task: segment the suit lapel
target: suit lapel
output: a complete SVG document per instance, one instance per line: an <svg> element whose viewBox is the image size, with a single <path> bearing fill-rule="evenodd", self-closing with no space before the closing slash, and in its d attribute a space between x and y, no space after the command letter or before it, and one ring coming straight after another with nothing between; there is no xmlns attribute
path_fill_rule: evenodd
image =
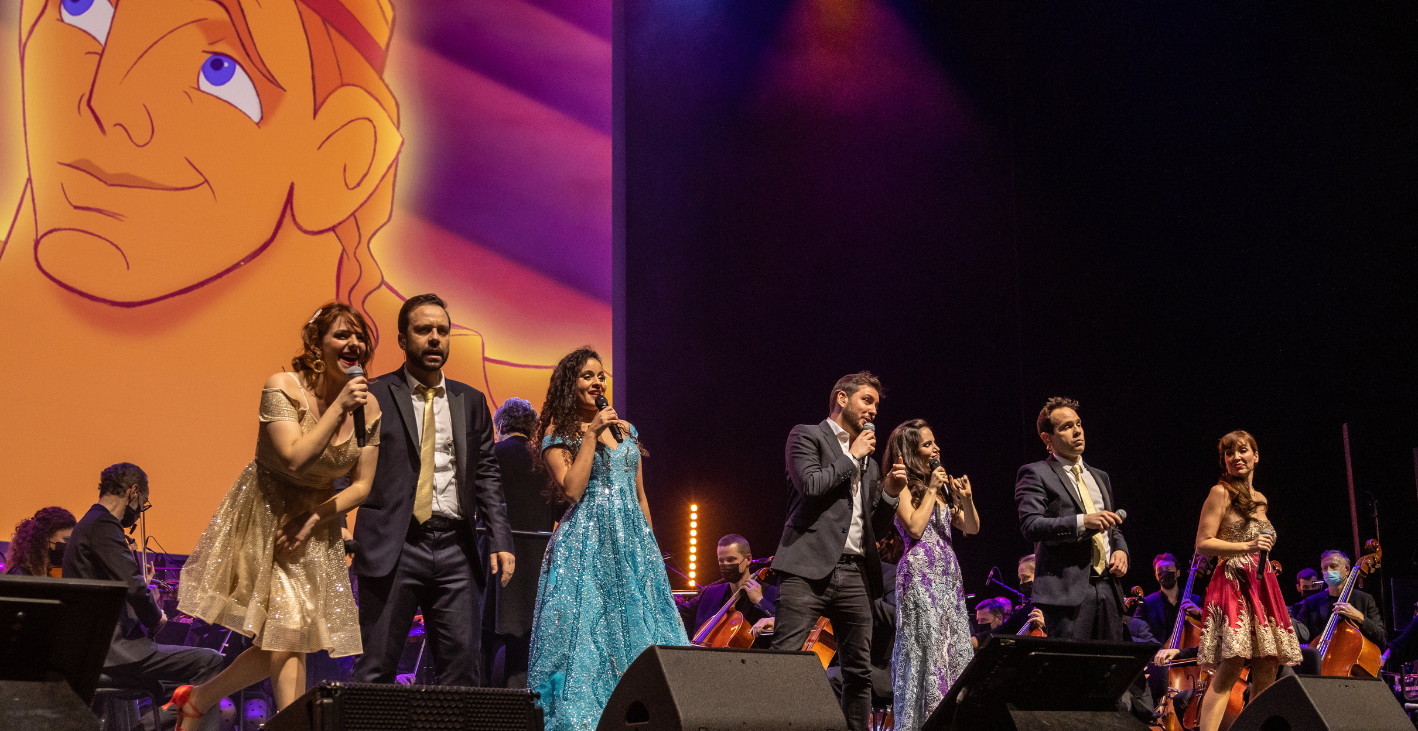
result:
<svg viewBox="0 0 1418 731"><path fill-rule="evenodd" d="M1065 491L1073 501L1079 514L1084 511L1084 506L1081 498L1072 480L1068 475L1062 462L1051 455L1046 461L1052 469L1061 483Z"/></svg>
<svg viewBox="0 0 1418 731"><path fill-rule="evenodd" d="M412 411L412 392L408 385L403 368L396 371L390 381L389 387L394 404L405 427L411 453L417 460L421 453L418 430Z"/></svg>
<svg viewBox="0 0 1418 731"><path fill-rule="evenodd" d="M1113 503L1110 490L1106 483L1101 477L1095 469L1085 463L1085 469L1092 474L1094 480L1098 487L1103 499L1103 505L1098 507L1101 510L1112 510Z"/></svg>

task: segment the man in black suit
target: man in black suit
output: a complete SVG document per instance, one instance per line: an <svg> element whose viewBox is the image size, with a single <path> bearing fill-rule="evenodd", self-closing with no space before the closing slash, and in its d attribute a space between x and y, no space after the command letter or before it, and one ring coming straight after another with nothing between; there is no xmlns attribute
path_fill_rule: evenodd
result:
<svg viewBox="0 0 1418 731"><path fill-rule="evenodd" d="M1151 635L1164 644L1168 641L1172 633L1179 610L1183 610L1189 615L1199 620L1201 616L1201 597L1194 593L1184 597L1180 596L1184 588L1181 584L1180 567L1176 557L1169 553L1161 553L1153 559L1154 574L1159 584L1159 590L1145 597L1141 607L1141 619L1147 623Z"/></svg>
<svg viewBox="0 0 1418 731"><path fill-rule="evenodd" d="M1350 573L1351 563L1348 555L1337 549L1323 552L1321 559L1321 575L1329 589L1311 595L1298 604L1299 611L1292 618L1299 641L1306 644L1324 631L1331 615L1336 614L1357 624L1362 635L1382 649L1386 646L1386 632L1380 609L1373 596L1357 588L1352 589L1348 602L1340 602L1339 597L1345 580ZM1306 652L1306 661L1298 671L1302 673L1310 671L1311 657Z"/></svg>
<svg viewBox="0 0 1418 731"><path fill-rule="evenodd" d="M781 573L773 649L799 650L819 617L825 616L832 622L843 676L842 706L849 730L866 731L871 713L871 665L872 601L885 593L875 535L889 531L898 496L905 483L905 466L895 466L882 485L878 464L870 456L875 450L875 431L863 428L875 418L881 390L879 379L865 371L840 378L829 393L830 417L821 423L793 427L785 448L788 517L772 566Z"/></svg>
<svg viewBox="0 0 1418 731"><path fill-rule="evenodd" d="M221 669L223 658L217 651L206 648L159 645L149 639L166 623L167 618L155 602L139 566L128 547L124 529L133 525L148 504L149 488L145 471L130 463L118 463L102 470L99 486L99 500L78 522L66 545L63 561L63 578L121 581L128 585L127 598L117 623L104 665L100 685L147 689L163 701L163 681L175 685L203 683L216 676ZM221 714L208 714L213 724Z"/></svg>
<svg viewBox="0 0 1418 731"><path fill-rule="evenodd" d="M1054 397L1048 400L1037 417L1037 430L1050 455L1046 460L1025 465L1018 472L1015 496L1023 537L1035 543L1036 569L1032 597L1044 614L1050 637L1080 640L1125 640L1127 627L1122 617L1122 591L1116 580L1128 571L1127 545L1118 527L1122 521L1115 511L1109 475L1083 462L1084 435L1075 400Z"/></svg>
<svg viewBox="0 0 1418 731"><path fill-rule="evenodd" d="M771 631L779 588L772 585L763 585L753 578L750 566L752 555L748 540L739 534L727 534L719 540L716 551L721 580L704 586L698 595L685 604L687 632L692 639L698 629L717 613L734 593L741 589L745 590L734 607L742 613L755 639L765 630Z"/></svg>
<svg viewBox="0 0 1418 731"><path fill-rule="evenodd" d="M354 535L360 547L351 566L359 578L359 616L364 653L355 665L355 681L392 683L416 611L423 611L426 645L432 649L438 684L472 686L479 685L482 595L489 574L499 574L504 587L514 572L514 557L496 458L491 417L484 394L468 385L445 378L441 370L448 359L451 322L444 301L431 293L409 298L400 309L397 339L407 358L403 367L369 384L383 411L379 460L369 497L357 512ZM474 529L480 520L490 532L490 553L485 570Z"/></svg>

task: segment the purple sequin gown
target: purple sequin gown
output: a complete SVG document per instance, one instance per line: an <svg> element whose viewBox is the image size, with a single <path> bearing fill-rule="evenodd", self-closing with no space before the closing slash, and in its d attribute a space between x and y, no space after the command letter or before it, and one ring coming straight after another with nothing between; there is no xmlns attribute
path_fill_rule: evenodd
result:
<svg viewBox="0 0 1418 731"><path fill-rule="evenodd" d="M936 506L921 538L913 539L897 517L896 524L906 546L896 574L898 623L893 656L894 722L896 731L915 731L921 728L972 658L971 627L967 613L960 567L950 542L950 513Z"/></svg>

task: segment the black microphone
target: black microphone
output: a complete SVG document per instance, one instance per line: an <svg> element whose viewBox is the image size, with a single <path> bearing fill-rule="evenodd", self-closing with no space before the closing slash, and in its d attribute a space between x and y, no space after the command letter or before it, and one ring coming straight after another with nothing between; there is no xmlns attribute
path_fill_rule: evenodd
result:
<svg viewBox="0 0 1418 731"><path fill-rule="evenodd" d="M945 485L944 496L945 502L948 508L953 508L955 504L954 501L954 496L949 484ZM932 473L937 469L941 468L942 464L938 458L933 456L929 462L929 468Z"/></svg>
<svg viewBox="0 0 1418 731"><path fill-rule="evenodd" d="M361 449L366 445L366 431L364 410L361 405L353 411L354 423L354 430L357 444ZM358 364L348 369L347 374L350 378L366 376L363 370Z"/></svg>
<svg viewBox="0 0 1418 731"><path fill-rule="evenodd" d="M1265 568L1268 563L1268 549L1264 549L1260 551L1256 579L1259 582L1263 581ZM1271 527L1264 527L1258 533L1274 536L1275 533Z"/></svg>
<svg viewBox="0 0 1418 731"><path fill-rule="evenodd" d="M608 400L603 394L597 396L595 402L596 407L600 410L605 410L611 406ZM623 442L623 436L618 425L611 424L610 429L613 437L618 443Z"/></svg>

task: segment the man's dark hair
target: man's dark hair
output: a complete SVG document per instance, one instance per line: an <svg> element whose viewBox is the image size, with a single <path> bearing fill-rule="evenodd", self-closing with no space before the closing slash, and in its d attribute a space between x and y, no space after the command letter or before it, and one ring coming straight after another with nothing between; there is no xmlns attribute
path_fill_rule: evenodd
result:
<svg viewBox="0 0 1418 731"><path fill-rule="evenodd" d="M434 293L426 293L413 296L404 301L400 309L397 322L399 334L406 335L409 324L410 314L416 308L426 305L435 305L443 309L447 316L447 306L444 300Z"/></svg>
<svg viewBox="0 0 1418 731"><path fill-rule="evenodd" d="M494 424L500 437L505 438L512 432L517 432L530 438L536 431L538 422L538 414L528 401L514 397L508 397L496 411L493 418Z"/></svg>
<svg viewBox="0 0 1418 731"><path fill-rule="evenodd" d="M751 551L749 542L744 536L737 534L728 534L719 539L717 546L722 547L727 547L731 545L737 545L741 547L741 551L746 555L751 555Z"/></svg>
<svg viewBox="0 0 1418 731"><path fill-rule="evenodd" d="M1319 573L1313 568L1304 568L1297 573L1297 582L1304 580L1319 581L1320 577Z"/></svg>
<svg viewBox="0 0 1418 731"><path fill-rule="evenodd" d="M1152 562L1154 570L1155 571L1158 564L1165 562L1168 562L1179 569L1180 565L1176 557L1172 554L1168 552L1164 552L1155 556Z"/></svg>
<svg viewBox="0 0 1418 731"><path fill-rule="evenodd" d="M1007 599L1002 597L994 597L982 601L976 606L976 610L984 610L996 615L1006 617L1012 613L1013 609L1011 602Z"/></svg>
<svg viewBox="0 0 1418 731"><path fill-rule="evenodd" d="M136 484L146 491L148 487L148 479L146 474L139 466L126 462L112 465L104 469L101 473L99 488L100 496L111 495L122 495L131 487Z"/></svg>
<svg viewBox="0 0 1418 731"><path fill-rule="evenodd" d="M1046 401L1039 414L1036 422L1037 432L1041 434L1048 433L1054 433L1054 427L1050 417L1053 411L1063 408L1068 408L1077 412L1080 404L1075 400L1062 397L1052 397Z"/></svg>
<svg viewBox="0 0 1418 731"><path fill-rule="evenodd" d="M879 396L883 395L883 389L878 378L868 371L861 371L841 377L833 386L829 396L829 411L834 412L838 409L836 398L837 392L844 392L849 400L857 391L863 387L869 386L876 390Z"/></svg>

